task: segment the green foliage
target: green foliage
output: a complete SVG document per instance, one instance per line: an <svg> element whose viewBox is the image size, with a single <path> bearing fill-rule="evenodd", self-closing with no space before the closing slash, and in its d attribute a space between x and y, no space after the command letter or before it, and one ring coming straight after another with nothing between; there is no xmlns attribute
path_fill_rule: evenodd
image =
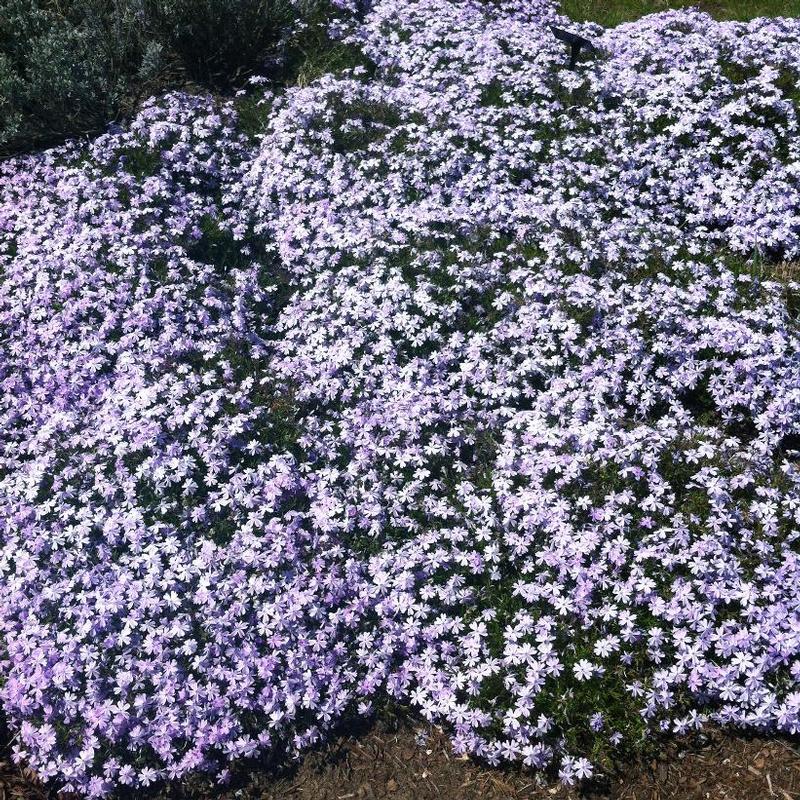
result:
<svg viewBox="0 0 800 800"><path fill-rule="evenodd" d="M756 278L759 282L764 281L779 285L786 303L787 312L794 321L800 320L800 262L788 262L774 263L758 257L746 261L733 258L728 259L727 266L738 274Z"/></svg>
<svg viewBox="0 0 800 800"><path fill-rule="evenodd" d="M276 50L289 32L293 22L310 11L313 0L307 0L307 7L289 0L142 0L149 34L167 50L175 54L189 77L201 84L224 89L233 85L242 77L260 66L271 56L279 54Z"/></svg>
<svg viewBox="0 0 800 800"><path fill-rule="evenodd" d="M166 89L194 84L222 92L242 84L255 70L262 70L277 80L283 72L297 72L296 51L306 31L319 29L327 18L328 6L321 0L0 0L0 155L53 144L69 136L98 132L111 120L131 111L143 97Z"/></svg>
<svg viewBox="0 0 800 800"><path fill-rule="evenodd" d="M49 143L68 135L96 129L113 116L131 90L131 72L137 73L140 82L147 81L145 51L137 27L135 8L129 0L71 0L61 3L38 0L0 0L0 151ZM146 52L152 60L152 48Z"/></svg>

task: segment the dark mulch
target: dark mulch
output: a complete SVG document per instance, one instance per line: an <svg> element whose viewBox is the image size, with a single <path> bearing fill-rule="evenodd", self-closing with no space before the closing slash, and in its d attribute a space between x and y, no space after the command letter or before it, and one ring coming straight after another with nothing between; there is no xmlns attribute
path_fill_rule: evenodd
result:
<svg viewBox="0 0 800 800"><path fill-rule="evenodd" d="M254 763L236 771L225 787L199 779L134 795L137 800L377 800L731 800L800 800L800 751L796 742L787 739L737 736L716 730L666 743L658 760L632 764L624 773L601 784L577 790L559 786L524 771L487 769L451 752L446 736L440 731L407 720L394 724L382 724L341 737L325 747L312 753L292 769L279 772ZM56 796L40 785L30 771L12 764L5 750L0 759L0 800L55 800Z"/></svg>

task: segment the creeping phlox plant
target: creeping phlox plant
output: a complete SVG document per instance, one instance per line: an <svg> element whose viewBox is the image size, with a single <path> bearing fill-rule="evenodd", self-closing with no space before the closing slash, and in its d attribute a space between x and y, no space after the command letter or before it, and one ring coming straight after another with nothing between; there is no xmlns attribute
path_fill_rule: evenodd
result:
<svg viewBox="0 0 800 800"><path fill-rule="evenodd" d="M201 770L223 773L235 758L302 751L340 721L391 696L450 729L458 752L558 771L565 782L585 778L656 731L682 731L710 720L767 730L800 731L800 342L796 284L769 281L768 263L800 259L800 20L719 23L695 11L662 13L607 31L579 25L600 47L573 72L547 24L566 24L550 1L381 0L365 15L346 15L336 30L363 63L261 101L270 114L259 137L240 134L234 105L177 93L149 102L125 130L0 165L0 695L18 756L55 784L96 797Z"/></svg>

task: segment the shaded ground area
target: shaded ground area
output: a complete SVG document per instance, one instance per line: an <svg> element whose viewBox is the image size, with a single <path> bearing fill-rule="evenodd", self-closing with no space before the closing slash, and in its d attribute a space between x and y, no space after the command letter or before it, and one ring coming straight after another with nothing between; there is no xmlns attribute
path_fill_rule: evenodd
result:
<svg viewBox="0 0 800 800"><path fill-rule="evenodd" d="M667 743L660 759L632 765L625 775L579 791L544 782L539 776L517 770L491 770L452 754L446 737L441 731L404 722L394 725L382 724L366 732L342 736L326 747L308 755L296 768L279 773L254 763L241 768L224 787L200 780L182 785L154 789L146 798L137 792L137 800L353 800L759 800L769 798L792 800L800 797L800 745L791 739L733 736L716 730ZM55 800L58 796L41 786L31 772L11 763L5 746L0 761L0 800Z"/></svg>

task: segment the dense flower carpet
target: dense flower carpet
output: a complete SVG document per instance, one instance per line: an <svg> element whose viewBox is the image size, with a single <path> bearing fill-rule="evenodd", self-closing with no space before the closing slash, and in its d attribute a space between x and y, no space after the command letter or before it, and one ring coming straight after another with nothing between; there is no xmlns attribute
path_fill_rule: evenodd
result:
<svg viewBox="0 0 800 800"><path fill-rule="evenodd" d="M550 0L381 0L364 15L343 5L334 30L360 64L277 94L253 81L264 128L254 137L239 122L240 104L177 93L148 101L133 121L99 138L0 163L0 697L19 757L54 785L97 797L206 769L221 777L236 758L301 753L342 721L399 701L450 732L456 752L556 771L566 783L589 776L657 732L679 732L711 721L769 731L800 731L800 286L771 279L773 266L800 260L800 19L721 23L698 11L664 12L610 30L568 22ZM595 42L573 71L550 23L580 32Z"/></svg>

